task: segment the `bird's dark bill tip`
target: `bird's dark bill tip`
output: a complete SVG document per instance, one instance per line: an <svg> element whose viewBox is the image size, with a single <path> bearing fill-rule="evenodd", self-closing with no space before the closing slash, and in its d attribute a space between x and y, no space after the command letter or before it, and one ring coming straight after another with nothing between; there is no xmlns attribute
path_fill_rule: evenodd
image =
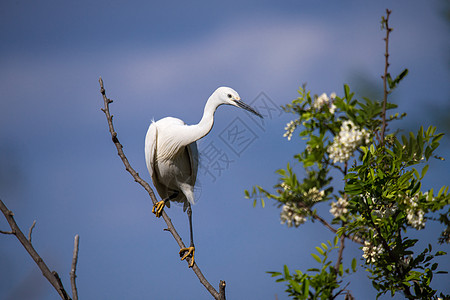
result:
<svg viewBox="0 0 450 300"><path fill-rule="evenodd" d="M239 107L244 109L256 115L261 118L263 118L263 116L253 108L249 105L242 101L235 101L235 102Z"/></svg>

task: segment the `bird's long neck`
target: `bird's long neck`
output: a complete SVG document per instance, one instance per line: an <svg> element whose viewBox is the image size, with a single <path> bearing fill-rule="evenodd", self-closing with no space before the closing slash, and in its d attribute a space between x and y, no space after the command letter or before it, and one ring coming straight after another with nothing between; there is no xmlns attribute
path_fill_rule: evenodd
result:
<svg viewBox="0 0 450 300"><path fill-rule="evenodd" d="M207 102L205 106L204 111L202 118L198 124L187 126L186 127L187 130L183 133L185 134L184 139L186 145L196 141L200 139L208 134L212 128L214 123L214 114L217 108L220 104L212 97L210 97Z"/></svg>

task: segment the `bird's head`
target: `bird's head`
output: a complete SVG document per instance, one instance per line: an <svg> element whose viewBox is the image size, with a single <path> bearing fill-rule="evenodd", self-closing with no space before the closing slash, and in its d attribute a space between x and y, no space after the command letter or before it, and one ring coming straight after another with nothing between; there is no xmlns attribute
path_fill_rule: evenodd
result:
<svg viewBox="0 0 450 300"><path fill-rule="evenodd" d="M262 118L262 115L250 106L242 101L239 95L236 91L231 88L227 87L219 87L214 93L213 95L217 96L217 97L221 103L222 104L232 105L237 107L242 108Z"/></svg>

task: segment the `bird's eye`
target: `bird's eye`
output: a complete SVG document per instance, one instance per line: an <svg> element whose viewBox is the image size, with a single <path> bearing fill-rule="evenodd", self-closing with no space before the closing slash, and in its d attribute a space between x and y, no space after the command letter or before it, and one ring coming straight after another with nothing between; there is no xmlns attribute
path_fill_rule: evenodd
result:
<svg viewBox="0 0 450 300"><path fill-rule="evenodd" d="M231 99L232 97L232 95L231 94L226 95L229 96L227 97Z"/></svg>

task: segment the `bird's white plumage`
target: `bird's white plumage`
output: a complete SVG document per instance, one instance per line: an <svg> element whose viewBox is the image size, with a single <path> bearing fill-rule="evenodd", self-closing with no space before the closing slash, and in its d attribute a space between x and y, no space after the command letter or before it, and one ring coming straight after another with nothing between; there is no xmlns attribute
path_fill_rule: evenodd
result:
<svg viewBox="0 0 450 300"><path fill-rule="evenodd" d="M198 168L198 152L196 142L192 143L182 147L176 137L181 127L186 126L184 122L179 119L168 117L155 122L151 122L146 137L145 152L147 167L159 195L164 199L177 192L180 194L171 201L183 202L188 201L192 204L194 203L194 189ZM166 203L170 208L170 201Z"/></svg>
<svg viewBox="0 0 450 300"><path fill-rule="evenodd" d="M237 92L230 88L226 87L220 87L210 96L205 106L203 115L201 120L198 124L192 125L187 125L180 119L169 117L164 118L156 122L151 123L147 132L145 143L145 153L146 163L154 185L163 200L177 193L179 194L170 201L185 202L185 208L188 203L194 203L194 187L196 180L198 165L198 154L196 141L207 135L213 126L214 120L214 114L218 106L225 104L243 108L261 117L262 116L246 104L242 102Z"/></svg>
<svg viewBox="0 0 450 300"><path fill-rule="evenodd" d="M224 104L233 105L247 110L261 117L263 117L249 106L241 101L239 95L232 88L222 87L216 90L209 98L205 106L202 118L198 124L194 125L186 125L182 120L170 117L164 118L156 122L153 121L150 125L145 140L145 155L146 163L154 185L162 200L154 204L152 211L158 217L162 216L164 205L170 206L170 201L183 202L189 219L191 244L189 248L183 248L179 251L182 261L190 255L191 259L188 267L193 267L195 248L193 240L192 217L192 213L191 206L194 202L194 189L198 167L198 153L196 141L207 135L212 128L214 121L214 114L218 106Z"/></svg>

